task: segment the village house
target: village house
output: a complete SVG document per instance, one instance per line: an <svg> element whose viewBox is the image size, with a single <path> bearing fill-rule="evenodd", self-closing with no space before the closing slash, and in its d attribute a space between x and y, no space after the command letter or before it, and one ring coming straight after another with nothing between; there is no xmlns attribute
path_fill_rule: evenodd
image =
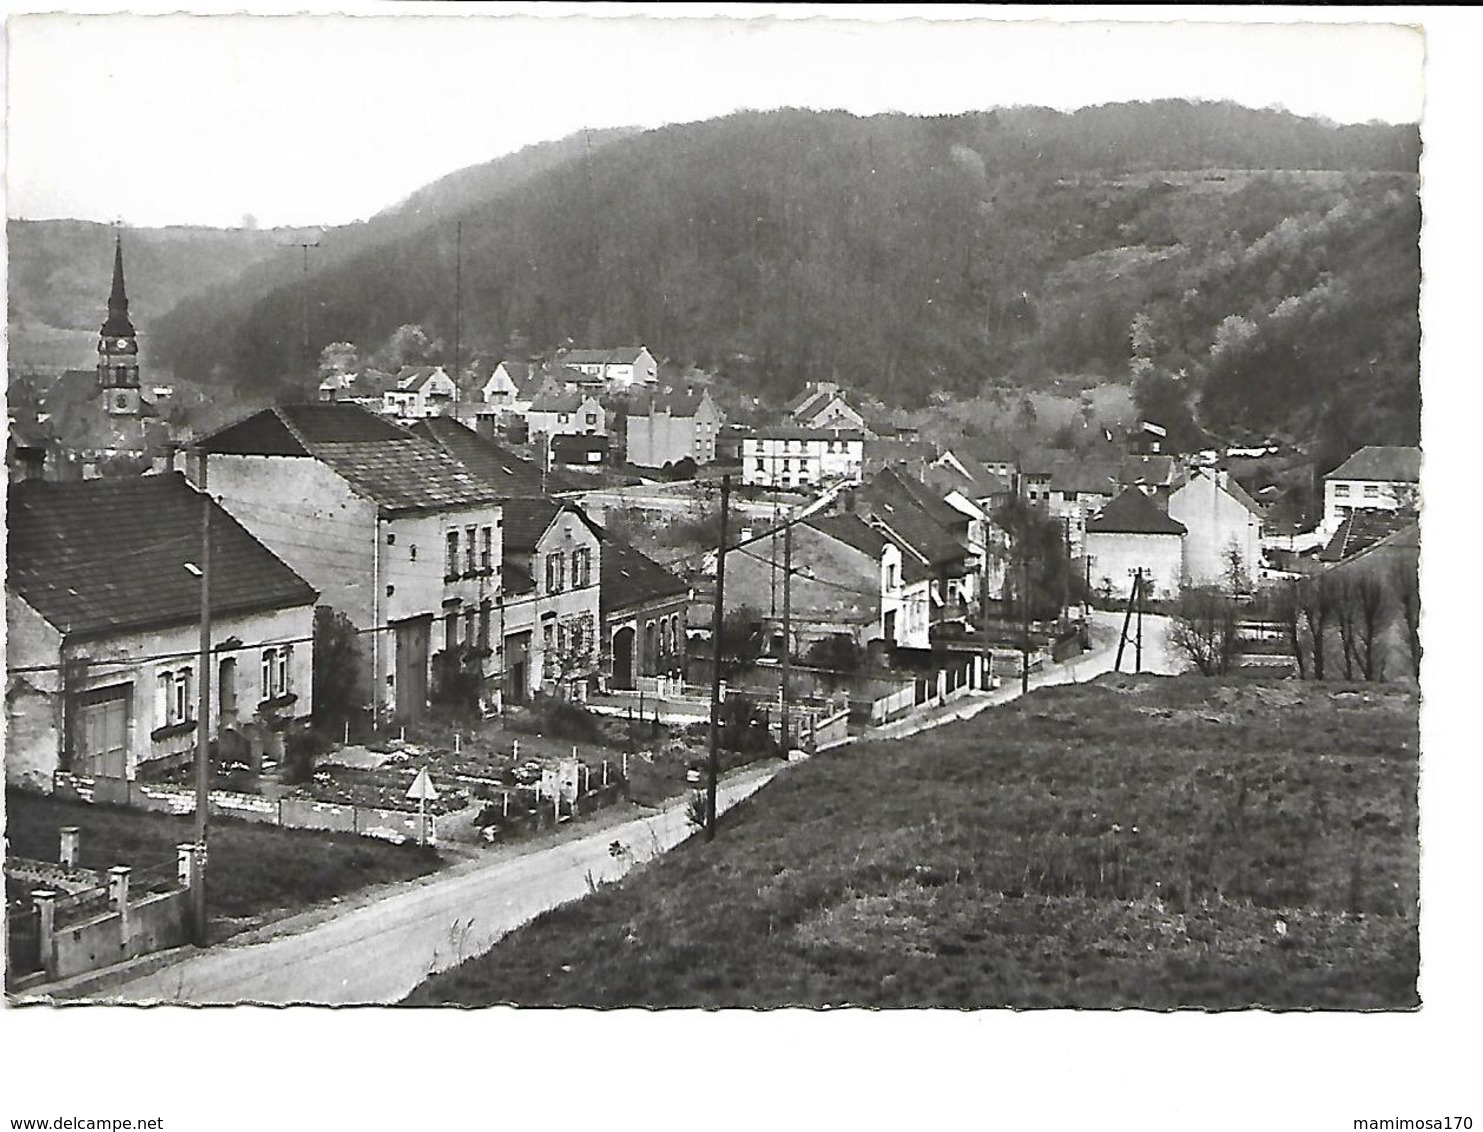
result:
<svg viewBox="0 0 1483 1132"><path fill-rule="evenodd" d="M717 457L717 441L726 417L707 389L690 386L682 389L672 388L634 396L630 404L626 423L627 462L638 467L661 468L690 458L698 465L713 463Z"/></svg>
<svg viewBox="0 0 1483 1132"><path fill-rule="evenodd" d="M498 609L504 673L504 696L508 702L523 703L538 692L578 700L584 699L599 671L601 659L601 531L577 506L548 499L524 498L505 501L504 564L507 594Z"/></svg>
<svg viewBox="0 0 1483 1132"><path fill-rule="evenodd" d="M377 718L417 719L427 711L435 653L458 653L464 662L478 665L486 702L497 703L499 664L489 626L502 597L502 496L437 447L398 425L351 403L287 405L260 411L205 438L209 490L237 520L319 590L323 600L361 630L361 687Z"/></svg>
<svg viewBox="0 0 1483 1132"><path fill-rule="evenodd" d="M1125 598L1130 594L1135 574L1141 570L1145 579L1144 592L1151 599L1173 598L1179 595L1183 574L1183 545L1186 527L1163 511L1149 496L1133 487L1118 494L1101 512L1086 522L1085 548L1088 574L1093 588L1109 597Z"/></svg>
<svg viewBox="0 0 1483 1132"><path fill-rule="evenodd" d="M1116 462L1095 460L1069 460L1056 464L1046 485L1045 507L1048 514L1063 525L1069 555L1080 556L1084 548L1085 527L1087 520L1106 506L1119 491Z"/></svg>
<svg viewBox="0 0 1483 1132"><path fill-rule="evenodd" d="M882 534L855 515L815 516L791 528L792 581L789 598L790 648L793 654L804 654L815 643L841 637L862 648L909 633L902 607L899 549ZM785 534L762 534L728 558L726 600L728 613L747 608L761 615L764 637L778 643L783 633ZM920 598L920 638L926 642L926 598ZM887 597L887 562L894 576ZM892 638L886 637L888 621Z"/></svg>
<svg viewBox="0 0 1483 1132"><path fill-rule="evenodd" d="M644 345L602 349L574 349L558 354L558 363L597 378L608 388L616 391L624 390L636 385L651 386L657 381L657 362Z"/></svg>
<svg viewBox="0 0 1483 1132"><path fill-rule="evenodd" d="M611 439L605 435L591 435L557 434L550 439L550 458L553 465L571 469L599 469L607 464Z"/></svg>
<svg viewBox="0 0 1483 1132"><path fill-rule="evenodd" d="M98 800L118 800L120 782L190 761L197 743L203 504L210 513L211 692L205 725L212 740L234 731L253 758L281 754L281 728L308 718L313 709L312 650L315 590L218 505L205 502L179 473L70 483L22 482L8 488L6 781L49 793L59 771L94 780Z"/></svg>
<svg viewBox="0 0 1483 1132"><path fill-rule="evenodd" d="M587 489L587 485L577 483L553 469L544 469L537 462L524 458L495 441L488 432L478 432L448 417L435 417L413 422L408 428L412 434L437 447L502 499L563 496ZM476 424L486 427L487 419L480 417Z"/></svg>
<svg viewBox="0 0 1483 1132"><path fill-rule="evenodd" d="M863 414L846 401L837 382L809 382L802 393L786 406L784 412L784 424L806 429L843 429L870 435Z"/></svg>
<svg viewBox="0 0 1483 1132"><path fill-rule="evenodd" d="M480 398L485 404L507 410L512 410L521 390L521 383L528 380L532 367L526 362L505 359L498 362L480 388L479 392Z"/></svg>
<svg viewBox="0 0 1483 1132"><path fill-rule="evenodd" d="M525 414L530 435L542 434L549 438L559 435L606 435L606 410L593 395L573 392L543 392L537 396Z"/></svg>
<svg viewBox="0 0 1483 1132"><path fill-rule="evenodd" d="M886 469L871 479L857 494L857 509L898 529L899 534L912 540L917 550L927 551L934 563L954 562L940 573L934 622L969 617L969 605L979 599L979 587L989 555L989 518L980 506L961 496L953 504L931 485L899 469ZM957 549L957 561L947 554L949 545Z"/></svg>
<svg viewBox="0 0 1483 1132"><path fill-rule="evenodd" d="M1195 587L1214 586L1238 592L1249 592L1258 578L1261 565L1261 509L1227 471L1202 468L1191 470L1187 479L1168 496L1167 514L1186 528L1183 550L1182 584Z"/></svg>
<svg viewBox="0 0 1483 1132"><path fill-rule="evenodd" d="M743 484L750 486L803 490L838 482L860 482L863 474L864 435L857 430L819 430L777 425L743 438L742 451Z"/></svg>
<svg viewBox="0 0 1483 1132"><path fill-rule="evenodd" d="M923 555L881 526L870 523L857 514L848 513L814 517L805 525L842 545L853 549L862 559L852 572L840 573L839 580L858 579L862 588L875 583L874 623L856 641L867 647L878 639L886 648L926 649L930 647L933 574ZM835 576L815 568L815 576L823 580Z"/></svg>
<svg viewBox="0 0 1483 1132"><path fill-rule="evenodd" d="M608 688L616 690L635 689L640 681L663 677L683 679L686 654L686 612L692 596L689 585L632 546L611 537L604 537L601 548L600 603L602 626L602 670Z"/></svg>
<svg viewBox="0 0 1483 1132"><path fill-rule="evenodd" d="M383 393L383 411L389 415L415 419L439 415L458 400L458 387L441 366L424 366L420 367L405 367L396 375L396 387Z"/></svg>
<svg viewBox="0 0 1483 1132"><path fill-rule="evenodd" d="M1421 450L1417 447L1394 447L1368 446L1356 452L1337 468L1324 477L1324 509L1321 530L1325 538L1331 537L1350 513L1357 510L1398 510L1414 512L1419 508Z"/></svg>

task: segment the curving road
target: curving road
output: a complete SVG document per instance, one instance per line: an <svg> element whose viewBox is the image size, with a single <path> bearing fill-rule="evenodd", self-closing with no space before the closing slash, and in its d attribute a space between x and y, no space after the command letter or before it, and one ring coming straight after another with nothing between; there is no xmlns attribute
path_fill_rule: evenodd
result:
<svg viewBox="0 0 1483 1132"><path fill-rule="evenodd" d="M392 894L296 933L257 942L221 945L86 998L91 1001L209 1004L384 1004L399 1001L429 974L489 950L503 935L543 911L585 895L598 882L616 879L633 866L677 845L692 833L681 802L663 810L554 845L402 887ZM730 808L769 781L786 764L776 763L744 771L720 784L717 809ZM617 857L610 850L615 840L626 849Z"/></svg>

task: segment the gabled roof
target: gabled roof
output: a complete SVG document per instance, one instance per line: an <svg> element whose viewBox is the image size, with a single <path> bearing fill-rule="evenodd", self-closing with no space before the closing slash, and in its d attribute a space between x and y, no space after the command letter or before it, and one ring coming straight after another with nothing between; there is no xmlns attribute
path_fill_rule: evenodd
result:
<svg viewBox="0 0 1483 1132"><path fill-rule="evenodd" d="M72 483L24 482L9 488L7 584L51 624L64 633L95 636L127 629L197 622L200 610L200 582L183 564L199 564L202 498L178 472L155 476L109 478ZM311 605L318 593L215 503L210 504L212 610L218 616Z"/></svg>
<svg viewBox="0 0 1483 1132"><path fill-rule="evenodd" d="M884 534L857 515L847 514L813 516L805 521L806 525L863 553L873 560L879 560L881 553L888 541Z"/></svg>
<svg viewBox="0 0 1483 1132"><path fill-rule="evenodd" d="M201 441L201 446L211 454L305 456L314 454L315 446L324 443L350 443L402 439L409 435L405 429L353 402L315 402L280 406L262 410L210 434Z"/></svg>
<svg viewBox="0 0 1483 1132"><path fill-rule="evenodd" d="M903 546L903 551L911 550L933 566L944 566L961 561L967 556L967 548L917 504L899 495L876 496L870 500L872 521ZM955 511L957 518L965 518Z"/></svg>
<svg viewBox="0 0 1483 1132"><path fill-rule="evenodd" d="M1125 485L1143 484L1156 487L1174 486L1180 480L1180 464L1170 455L1133 455L1125 458L1119 473L1119 481Z"/></svg>
<svg viewBox="0 0 1483 1132"><path fill-rule="evenodd" d="M943 497L926 484L900 469L888 467L879 472L864 489L864 493L868 498L889 497L895 496L915 504L944 529L949 531L966 526L968 519L964 514L946 503Z"/></svg>
<svg viewBox="0 0 1483 1132"><path fill-rule="evenodd" d="M501 501L501 493L475 476L460 463L435 446L413 435L398 439L366 442L320 444L313 453L363 495L391 514L434 510Z"/></svg>
<svg viewBox="0 0 1483 1132"><path fill-rule="evenodd" d="M548 390L538 394L531 404L529 411L533 413L574 413L580 410L587 396L578 392L557 392Z"/></svg>
<svg viewBox="0 0 1483 1132"><path fill-rule="evenodd" d="M509 379L517 385L528 377L531 368L528 362L509 359L503 359L495 365L490 374L490 379L502 366Z"/></svg>
<svg viewBox="0 0 1483 1132"><path fill-rule="evenodd" d="M559 515L564 512L572 513L600 539L604 533L582 510L574 505L546 498L520 498L506 501L503 510L503 539L505 547L527 554L534 551L540 539Z"/></svg>
<svg viewBox="0 0 1483 1132"><path fill-rule="evenodd" d="M709 390L703 387L697 390L693 386L682 389L668 387L662 391L646 392L634 397L630 403L629 416L651 416L656 410L678 418L693 417L699 409L710 397ZM717 408L712 400L712 407Z"/></svg>
<svg viewBox="0 0 1483 1132"><path fill-rule="evenodd" d="M583 348L570 350L559 356L564 365L600 365L607 364L630 365L635 363L644 349L644 346L623 346L614 348L602 349Z"/></svg>
<svg viewBox="0 0 1483 1132"><path fill-rule="evenodd" d="M861 441L865 439L863 433L857 429L812 428L789 425L781 425L758 429L755 435L757 439L768 440L773 439L831 441Z"/></svg>
<svg viewBox="0 0 1483 1132"><path fill-rule="evenodd" d="M1382 482L1420 483L1421 448L1411 446L1399 447L1369 446L1358 450L1324 479L1371 480Z"/></svg>
<svg viewBox="0 0 1483 1132"><path fill-rule="evenodd" d="M1124 490L1110 502L1095 516L1086 522L1086 532L1107 534L1130 533L1183 536L1187 529L1183 524L1171 518L1138 489Z"/></svg>
<svg viewBox="0 0 1483 1132"><path fill-rule="evenodd" d="M1057 464L1052 471L1049 486L1051 490L1064 493L1114 495L1118 490L1118 466L1115 462L1074 460Z"/></svg>
<svg viewBox="0 0 1483 1132"><path fill-rule="evenodd" d="M1317 555L1318 560L1326 563L1341 562L1418 523L1413 514L1397 511L1377 509L1353 510L1340 526L1334 536Z"/></svg>
<svg viewBox="0 0 1483 1132"><path fill-rule="evenodd" d="M579 488L557 472L548 472L544 478L537 464L523 458L450 418L433 417L417 421L411 427L412 434L434 444L459 463L471 474L506 499L543 496L551 492L559 493Z"/></svg>
<svg viewBox="0 0 1483 1132"><path fill-rule="evenodd" d="M613 612L650 603L664 598L684 596L691 592L688 584L629 544L612 538L605 538L601 548L600 577L601 586L600 597L604 617L610 616Z"/></svg>
<svg viewBox="0 0 1483 1132"><path fill-rule="evenodd" d="M440 373L445 379L448 375L443 372L441 366L422 366L420 367L404 367L397 373L397 389L403 391L408 391L421 388L430 379Z"/></svg>

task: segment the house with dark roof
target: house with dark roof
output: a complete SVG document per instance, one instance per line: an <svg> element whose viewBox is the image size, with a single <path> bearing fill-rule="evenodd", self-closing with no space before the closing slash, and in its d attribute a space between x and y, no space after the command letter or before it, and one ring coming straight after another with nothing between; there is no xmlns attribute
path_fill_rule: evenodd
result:
<svg viewBox="0 0 1483 1132"><path fill-rule="evenodd" d="M1325 536L1332 536L1350 513L1359 510L1395 510L1415 513L1419 508L1421 449L1413 446L1368 446L1356 452L1324 478L1324 516L1321 529Z"/></svg>
<svg viewBox="0 0 1483 1132"><path fill-rule="evenodd" d="M548 438L560 435L606 435L606 410L591 393L563 391L544 391L538 394L525 414L530 435L543 434Z"/></svg>
<svg viewBox="0 0 1483 1132"><path fill-rule="evenodd" d="M557 363L599 379L608 389L621 390L637 385L653 385L657 380L657 362L644 345L594 349L582 348L563 351L557 355Z"/></svg>
<svg viewBox="0 0 1483 1132"><path fill-rule="evenodd" d="M744 437L742 448L743 485L771 488L810 490L829 483L862 481L864 459L864 433L849 429L812 429L795 426L773 426Z"/></svg>
<svg viewBox="0 0 1483 1132"><path fill-rule="evenodd" d="M872 435L861 412L848 403L836 382L809 382L802 393L786 406L784 412L784 424L807 429L843 429L859 432L863 435Z"/></svg>
<svg viewBox="0 0 1483 1132"><path fill-rule="evenodd" d="M397 373L395 389L387 390L383 395L383 411L388 414L410 419L415 419L439 415L459 400L459 391L455 382L441 366L406 366Z"/></svg>
<svg viewBox="0 0 1483 1132"><path fill-rule="evenodd" d="M794 653L804 653L812 644L843 636L862 648L881 642L906 643L909 634L902 593L913 585L902 580L900 547L854 513L812 517L791 528L790 646ZM763 534L727 557L726 602L728 613L747 608L760 614L766 638L779 641L783 633L785 534ZM926 573L919 572L916 598L921 640L926 643Z"/></svg>
<svg viewBox="0 0 1483 1132"><path fill-rule="evenodd" d="M576 483L556 470L543 471L537 463L520 456L483 433L469 428L448 417L434 417L411 423L408 429L412 434L435 445L463 466L465 470L493 490L503 499L524 497L561 496L584 490L586 486Z"/></svg>
<svg viewBox="0 0 1483 1132"><path fill-rule="evenodd" d="M1166 514L1186 527L1183 549L1182 585L1195 587L1214 586L1239 592L1250 592L1259 578L1261 563L1262 510L1228 471L1211 468L1192 468L1184 482L1169 494Z"/></svg>
<svg viewBox="0 0 1483 1132"><path fill-rule="evenodd" d="M210 534L211 688L205 723L209 738L220 740L235 732L253 755L281 754L281 728L313 711L312 646L315 589L220 506L205 499L177 473L68 483L22 482L8 488L7 598L6 781L50 793L60 772L93 782L94 797L117 800L122 782L188 761L195 750L198 710L203 508L208 513Z"/></svg>
<svg viewBox="0 0 1483 1132"><path fill-rule="evenodd" d="M1145 593L1152 598L1173 598L1180 592L1183 573L1183 546L1186 527L1166 513L1146 494L1135 488L1129 488L1118 495L1095 516L1087 521L1085 545L1088 572L1093 588L1109 597L1126 597L1131 591L1135 575L1141 572L1145 580Z"/></svg>
<svg viewBox="0 0 1483 1132"><path fill-rule="evenodd" d="M550 460L553 465L568 469L598 470L608 463L611 439L606 435L587 435L559 434L550 438Z"/></svg>
<svg viewBox="0 0 1483 1132"><path fill-rule="evenodd" d="M652 691L656 678L683 678L686 655L686 613L692 594L687 583L631 545L605 534L601 546L601 571L602 671L608 688L619 690L642 688Z"/></svg>
<svg viewBox="0 0 1483 1132"><path fill-rule="evenodd" d="M319 590L324 603L344 614L361 633L361 689L377 718L420 718L439 689L431 677L457 666L478 670L487 705L498 703L500 662L491 625L504 595L501 572L503 492L423 436L350 402L279 406L257 412L204 438L209 490L243 526Z"/></svg>
<svg viewBox="0 0 1483 1132"><path fill-rule="evenodd" d="M661 468L689 458L698 465L712 463L717 459L717 440L727 417L705 387L686 386L631 394L626 426L627 462L638 467Z"/></svg>
<svg viewBox="0 0 1483 1132"><path fill-rule="evenodd" d="M504 505L503 554L511 591L497 609L506 702L521 703L538 692L582 700L600 671L602 647L602 530L575 504L544 498L509 498Z"/></svg>

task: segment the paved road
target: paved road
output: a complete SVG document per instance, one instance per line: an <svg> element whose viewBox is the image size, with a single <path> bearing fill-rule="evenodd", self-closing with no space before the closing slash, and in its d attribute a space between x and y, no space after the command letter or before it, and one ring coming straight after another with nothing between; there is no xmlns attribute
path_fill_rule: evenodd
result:
<svg viewBox="0 0 1483 1132"><path fill-rule="evenodd" d="M1091 650L1060 664L1048 664L1030 674L1030 689L1086 681L1114 669L1123 614L1093 610L1093 636L1096 643ZM862 738L904 738L952 721L970 718L991 707L1010 702L1021 695L1021 683L1017 676L1003 676L1000 689L985 693L971 693L947 704L918 713L875 730ZM1143 622L1142 672L1172 676L1187 667L1167 644L1169 618L1157 615L1145 615ZM1134 671L1134 644L1130 641L1124 652L1122 672Z"/></svg>
<svg viewBox="0 0 1483 1132"><path fill-rule="evenodd" d="M94 1000L210 1004L249 1002L280 1005L389 1003L399 1001L429 974L488 951L502 935L547 909L586 895L592 883L618 878L633 865L675 846L691 833L681 803L661 811L558 844L419 883L297 933L246 945L227 943L87 998ZM745 771L721 784L718 803L723 809L752 794L785 765L777 763ZM609 847L616 839L628 849L626 856L614 858Z"/></svg>
<svg viewBox="0 0 1483 1132"><path fill-rule="evenodd" d="M504 934L545 910L585 895L594 883L617 878L634 865L678 845L691 832L679 802L657 813L516 854L502 853L414 883L306 927L302 922L280 924L271 939L228 942L110 988L80 996L95 1000L211 1004L250 1002L279 1005L392 1003L401 999L429 974L488 951ZM1031 687L1082 681L1112 669L1121 622L1115 614L1095 614L1098 646L1076 659L1032 674ZM1007 681L999 691L966 698L892 725L872 737L905 737L1015 699L1020 693L1018 681ZM1144 671L1169 673L1180 670L1165 645L1165 618L1144 618ZM742 772L721 785L720 804L723 809L752 794L783 768L776 763ZM615 840L628 849L620 858L609 851ZM1131 649L1124 659L1124 670L1132 670Z"/></svg>

